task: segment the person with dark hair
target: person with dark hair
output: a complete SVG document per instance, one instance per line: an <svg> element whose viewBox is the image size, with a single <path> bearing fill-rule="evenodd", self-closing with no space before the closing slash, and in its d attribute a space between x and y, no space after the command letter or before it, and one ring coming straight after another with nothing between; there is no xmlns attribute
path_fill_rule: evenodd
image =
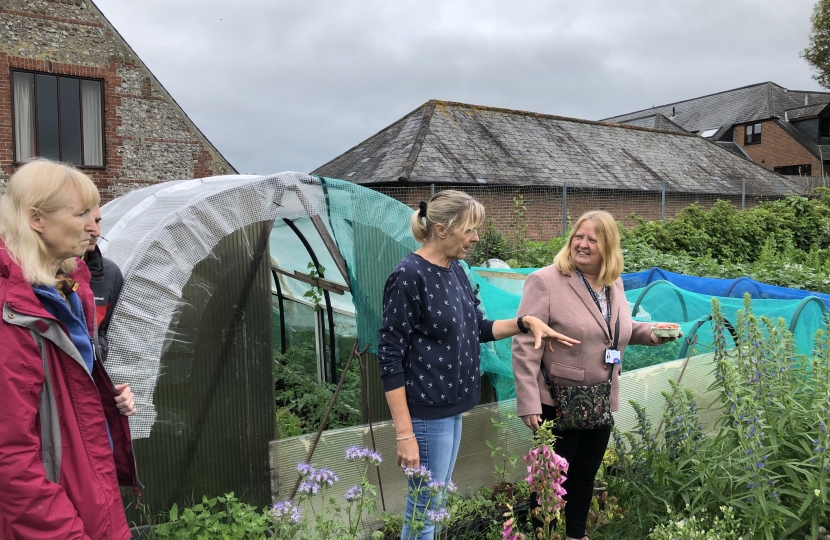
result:
<svg viewBox="0 0 830 540"><path fill-rule="evenodd" d="M97 206L91 211L97 227L90 236L90 241L83 258L87 265L91 274L90 286L93 292L94 296L98 326L98 338L102 359L107 360L109 349L108 331L112 315L123 285L123 276L118 266L111 260L103 256L97 244L97 240L100 236L100 225L101 217L100 208Z"/></svg>
<svg viewBox="0 0 830 540"><path fill-rule="evenodd" d="M633 321L620 277L623 267L619 233L613 215L603 211L591 211L580 217L570 232L567 242L556 256L553 264L530 274L526 280L519 310L547 321L571 335L579 337L581 343L572 347L540 351L526 335L513 340L512 348L517 400L517 413L526 425L535 432L543 420L554 420L555 452L568 461L569 465L564 484L565 498L566 535L568 540L584 539L587 516L593 494L594 481L605 452L613 423L611 412L619 410L619 377L621 370L621 358L628 344L659 345L678 338L663 338L655 336L652 323ZM598 416L595 426L588 421L578 427L561 427L575 416L566 417L563 402L557 408L551 393L551 387L583 387L592 401L589 407L578 399L577 420Z"/></svg>
<svg viewBox="0 0 830 540"><path fill-rule="evenodd" d="M410 469L424 467L434 482L446 485L450 482L461 438L462 414L478 404L480 397L480 343L526 333L537 349L554 340L569 346L578 342L554 331L534 315L494 321L485 319L466 273L459 263L479 239L476 229L484 221L484 207L468 195L454 190L445 190L435 195L428 204L422 202L411 218L412 234L423 246L401 260L387 280L384 293L382 326L379 330L378 359L387 400L392 414L397 439L397 464ZM439 511L444 502L442 493L432 496L425 490L418 490L419 478L410 477L402 538L433 539L435 530L432 512ZM411 529L414 513L424 522L419 532Z"/></svg>
<svg viewBox="0 0 830 540"><path fill-rule="evenodd" d="M96 227L91 211L101 200L95 185L87 176L70 166L41 159L24 164L9 180L5 196L0 201L0 305L3 311L0 326L0 395L4 396L0 413L0 538L36 540L128 540L131 536L121 499L119 482L139 490L128 420L125 415L134 410L133 395L128 389L118 394L95 351L95 312L88 268L79 258L84 254Z"/></svg>

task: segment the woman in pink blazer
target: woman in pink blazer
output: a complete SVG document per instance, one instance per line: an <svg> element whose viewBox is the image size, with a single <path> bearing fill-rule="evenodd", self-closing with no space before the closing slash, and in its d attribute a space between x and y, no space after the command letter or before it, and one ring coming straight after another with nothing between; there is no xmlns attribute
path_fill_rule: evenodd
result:
<svg viewBox="0 0 830 540"><path fill-rule="evenodd" d="M613 348L615 330L619 328L617 347L620 357L628 344L657 345L667 342L670 338L659 338L652 333L652 323L633 322L620 277L623 265L619 234L614 218L608 212L592 211L581 216L571 231L567 243L557 255L553 264L528 275L518 313L537 317L562 333L580 341L578 345L565 347L554 344L554 351L535 348L533 337L522 333L514 338L512 348L517 400L517 412L527 426L535 431L543 420L555 419L555 411L551 397L540 369L540 361L544 364L553 383L558 385L587 386L608 382L612 369L611 411L619 410L619 384L620 364L606 363L606 350ZM568 493L565 497L566 531L568 540L585 538L585 525L593 492L594 480L608 443L611 427L586 430L553 431L558 436L555 451L570 462L567 478L563 486Z"/></svg>

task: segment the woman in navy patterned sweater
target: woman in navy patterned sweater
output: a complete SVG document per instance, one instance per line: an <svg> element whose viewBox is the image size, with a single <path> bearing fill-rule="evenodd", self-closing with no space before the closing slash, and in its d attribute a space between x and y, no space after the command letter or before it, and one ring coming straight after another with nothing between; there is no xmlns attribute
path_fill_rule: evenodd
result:
<svg viewBox="0 0 830 540"><path fill-rule="evenodd" d="M424 246L400 261L386 282L383 304L383 324L379 331L378 360L381 367L381 376L396 430L398 465L412 469L423 467L430 472L432 480L447 485L450 481L461 437L461 414L478 404L480 396L479 344L528 332L534 333L537 349L545 342L556 340L569 346L578 342L554 331L538 318L529 316L493 321L485 319L469 281L459 263L479 239L476 229L484 220L484 207L464 192L445 190L434 196L428 204L422 202L411 218L412 235ZM410 477L403 538L417 537L423 540L432 540L434 533L433 517L443 504L442 495L433 495L423 490L416 494L419 479ZM420 531L411 530L413 510L424 525Z"/></svg>

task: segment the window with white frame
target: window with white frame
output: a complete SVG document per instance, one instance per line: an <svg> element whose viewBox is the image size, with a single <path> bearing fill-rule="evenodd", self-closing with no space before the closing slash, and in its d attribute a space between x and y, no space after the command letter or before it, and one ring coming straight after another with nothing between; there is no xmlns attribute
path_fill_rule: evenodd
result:
<svg viewBox="0 0 830 540"><path fill-rule="evenodd" d="M103 134L102 82L98 80L22 71L12 71L12 89L14 132L14 161L20 163L35 157L43 157L83 166L104 167Z"/></svg>
<svg viewBox="0 0 830 540"><path fill-rule="evenodd" d="M761 142L761 133L762 123L757 123L755 124L747 125L745 135L745 145L753 144L757 144Z"/></svg>

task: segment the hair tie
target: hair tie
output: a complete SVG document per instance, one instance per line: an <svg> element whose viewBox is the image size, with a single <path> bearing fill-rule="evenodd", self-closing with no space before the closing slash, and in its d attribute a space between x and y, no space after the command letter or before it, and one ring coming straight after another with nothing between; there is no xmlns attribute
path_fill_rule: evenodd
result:
<svg viewBox="0 0 830 540"><path fill-rule="evenodd" d="M420 202L419 203L419 217L422 218L426 218L427 207L427 203L422 201Z"/></svg>

